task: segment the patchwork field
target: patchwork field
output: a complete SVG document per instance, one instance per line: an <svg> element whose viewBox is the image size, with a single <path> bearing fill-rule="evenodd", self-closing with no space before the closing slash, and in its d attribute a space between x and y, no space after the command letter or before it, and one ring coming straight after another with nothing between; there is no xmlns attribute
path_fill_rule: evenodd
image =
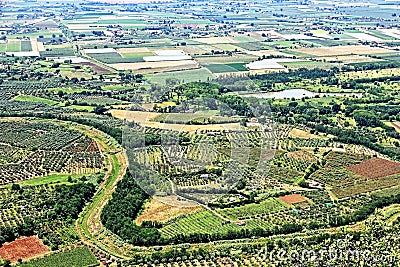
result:
<svg viewBox="0 0 400 267"><path fill-rule="evenodd" d="M228 1L145 1L102 0L98 2L72 1L62 2L18 1L10 0L0 2L0 166L0 266L36 267L83 267L106 266L153 267L240 267L314 265L359 266L358 259L302 259L276 260L271 257L261 257L264 250L319 251L336 246L338 241L352 249L375 252L377 259L383 250L395 258L399 254L400 210L400 32L398 28L399 8L393 1ZM367 267L388 264L369 260L362 263Z"/></svg>

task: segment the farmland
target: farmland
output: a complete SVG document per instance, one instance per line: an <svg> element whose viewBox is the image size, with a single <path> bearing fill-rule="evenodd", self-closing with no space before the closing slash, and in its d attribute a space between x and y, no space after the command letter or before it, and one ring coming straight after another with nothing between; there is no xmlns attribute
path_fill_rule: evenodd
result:
<svg viewBox="0 0 400 267"><path fill-rule="evenodd" d="M19 259L25 259L45 253L50 250L45 246L43 244L37 237L33 236L31 237L22 237L10 243L4 245L0 251L0 256L4 259L10 260L11 262L15 262Z"/></svg>
<svg viewBox="0 0 400 267"><path fill-rule="evenodd" d="M0 266L111 266L183 267L204 266L394 266L398 263L400 206L400 38L398 5L389 1L238 1L110 1L95 2L72 1L0 1ZM371 258L364 260L340 256L331 260L330 255L277 259L275 255L290 255L294 251L334 251L344 247L352 251L371 252Z"/></svg>
<svg viewBox="0 0 400 267"><path fill-rule="evenodd" d="M46 266L58 266L62 267L73 266L81 267L90 266L97 266L98 262L91 252L86 247L82 247L66 251L58 254L42 257L44 258L35 259L23 264L18 265L21 266L29 267L33 266L37 267Z"/></svg>
<svg viewBox="0 0 400 267"><path fill-rule="evenodd" d="M396 162L392 162L387 160L381 159L373 159L365 161L364 161L359 164L347 167L348 170L357 174L362 175L368 178L369 179L377 179L396 174L400 174L400 164Z"/></svg>

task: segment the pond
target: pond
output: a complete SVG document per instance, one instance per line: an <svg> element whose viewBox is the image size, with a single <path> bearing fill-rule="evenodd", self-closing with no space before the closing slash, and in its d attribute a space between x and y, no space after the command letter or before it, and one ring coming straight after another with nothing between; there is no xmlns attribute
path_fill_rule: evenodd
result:
<svg viewBox="0 0 400 267"><path fill-rule="evenodd" d="M240 96L247 97L265 98L272 99L272 98L279 99L286 99L284 98L291 99L291 98L300 99L306 97L312 98L318 95L318 96L322 97L326 96L343 97L352 97L350 96L356 97L360 97L363 95L360 93L317 93L313 92L303 89L290 89L286 90L275 92L258 93L244 94Z"/></svg>

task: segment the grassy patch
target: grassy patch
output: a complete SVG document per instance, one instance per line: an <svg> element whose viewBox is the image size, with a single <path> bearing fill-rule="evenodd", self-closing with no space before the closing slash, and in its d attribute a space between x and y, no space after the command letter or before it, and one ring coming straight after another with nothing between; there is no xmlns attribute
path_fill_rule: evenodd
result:
<svg viewBox="0 0 400 267"><path fill-rule="evenodd" d="M140 62L139 59L140 58L126 58L122 57L119 53L115 52L111 52L109 53L100 53L86 54L89 56L97 60L107 64L122 63L131 63ZM143 61L143 59L140 60Z"/></svg>
<svg viewBox="0 0 400 267"><path fill-rule="evenodd" d="M31 41L27 40L23 40L25 41L21 41L21 51L25 51L24 52L28 51L32 51Z"/></svg>
<svg viewBox="0 0 400 267"><path fill-rule="evenodd" d="M64 108L72 109L80 111L93 112L95 107L94 106L90 106L74 105L69 105L71 106L67 106Z"/></svg>
<svg viewBox="0 0 400 267"><path fill-rule="evenodd" d="M70 177L75 180L76 179L80 178L84 175L76 175L58 174L55 174L47 176L41 177L40 177L28 180L26 180L20 183L22 185L36 186L37 185L53 183L68 183L68 177Z"/></svg>
<svg viewBox="0 0 400 267"><path fill-rule="evenodd" d="M241 64L239 63L233 63L229 64L210 64L206 66L212 73L217 73L234 72L238 72L239 70L233 66L239 67L238 66L234 64ZM244 69L243 63L242 66Z"/></svg>
<svg viewBox="0 0 400 267"><path fill-rule="evenodd" d="M210 79L214 78L210 72L203 68L202 69L188 70L180 71L176 71L169 73L164 73L148 75L147 77L151 83L152 82L162 84L166 84L166 79L170 78L179 80L183 83L190 82L202 81L204 82Z"/></svg>
<svg viewBox="0 0 400 267"><path fill-rule="evenodd" d="M6 51L9 52L20 52L21 50L21 42L17 40L9 40L7 44Z"/></svg>
<svg viewBox="0 0 400 267"><path fill-rule="evenodd" d="M272 198L264 201L258 204L250 204L238 207L222 209L217 211L222 215L232 220L236 220L241 219L250 218L255 215L272 213L290 208L290 206L286 204L282 201L278 199Z"/></svg>
<svg viewBox="0 0 400 267"><path fill-rule="evenodd" d="M34 96L28 95L19 95L14 98L14 100L20 101L29 102L43 103L49 105L54 105L58 104L58 102L53 100L48 99Z"/></svg>

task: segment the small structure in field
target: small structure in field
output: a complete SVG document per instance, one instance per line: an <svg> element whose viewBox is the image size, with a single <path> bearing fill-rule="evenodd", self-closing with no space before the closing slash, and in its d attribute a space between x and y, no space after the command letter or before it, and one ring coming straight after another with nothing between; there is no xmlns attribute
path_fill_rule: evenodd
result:
<svg viewBox="0 0 400 267"><path fill-rule="evenodd" d="M244 226L246 223L243 221L239 221L241 220L237 221L237 225L240 226Z"/></svg>

